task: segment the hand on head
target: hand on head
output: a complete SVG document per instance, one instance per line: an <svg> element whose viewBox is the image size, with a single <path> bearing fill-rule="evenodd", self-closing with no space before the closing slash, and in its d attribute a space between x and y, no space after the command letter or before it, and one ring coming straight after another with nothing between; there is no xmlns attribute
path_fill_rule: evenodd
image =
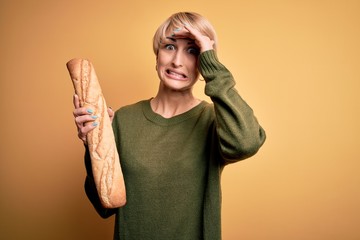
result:
<svg viewBox="0 0 360 240"><path fill-rule="evenodd" d="M194 40L196 45L200 48L200 53L204 52L208 50L212 50L214 45L214 40L209 38L208 36L204 35L198 30L188 25L184 25L183 27L174 29L171 36L169 37L176 38L187 38L192 39Z"/></svg>

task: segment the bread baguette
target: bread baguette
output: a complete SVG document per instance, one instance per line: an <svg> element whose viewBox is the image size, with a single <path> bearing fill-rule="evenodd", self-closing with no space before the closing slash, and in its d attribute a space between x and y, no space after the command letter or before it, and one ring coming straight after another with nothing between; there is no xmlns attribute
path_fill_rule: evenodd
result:
<svg viewBox="0 0 360 240"><path fill-rule="evenodd" d="M102 204L105 208L115 208L125 205L126 199L126 194L124 181L120 163L119 154L118 154L111 122L107 110L107 108L98 79L93 66L90 61L83 59L72 59L66 64L72 80L75 91L79 98L81 107L91 108L97 117L98 126L87 134L87 142L90 152L93 176L99 197Z"/></svg>

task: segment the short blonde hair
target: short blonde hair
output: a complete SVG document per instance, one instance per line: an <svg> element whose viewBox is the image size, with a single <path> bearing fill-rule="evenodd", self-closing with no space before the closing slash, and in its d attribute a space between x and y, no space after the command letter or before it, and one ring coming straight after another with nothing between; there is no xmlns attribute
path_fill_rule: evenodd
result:
<svg viewBox="0 0 360 240"><path fill-rule="evenodd" d="M193 12L179 12L172 15L162 24L158 28L154 35L153 40L153 50L156 56L157 55L162 39L166 39L166 34L169 30L173 31L174 29L181 28L185 25L191 26L199 31L206 36L207 36L212 40L214 40L214 48L216 51L217 43L217 38L216 33L213 27L209 21L204 17L197 13Z"/></svg>

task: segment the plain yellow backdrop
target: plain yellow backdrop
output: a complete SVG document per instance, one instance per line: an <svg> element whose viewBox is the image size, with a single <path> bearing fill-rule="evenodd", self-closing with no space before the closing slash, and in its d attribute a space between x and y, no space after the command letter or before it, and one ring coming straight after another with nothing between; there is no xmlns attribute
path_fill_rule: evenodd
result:
<svg viewBox="0 0 360 240"><path fill-rule="evenodd" d="M217 29L219 40L219 58L233 73L240 93L253 108L268 137L266 143L256 156L225 168L222 179L223 193L223 240L351 240L360 239L360 173L360 140L360 100L358 92L360 88L360 2L356 0L311 0L298 1L284 0L254 1L246 0L228 1L191 0L176 1L168 0L50 1L0 0L0 102L1 106L0 145L0 239L95 239L112 239L113 218L103 220L95 212L86 197L83 188L85 172L83 165L83 146L77 138L72 115L72 86L65 64L73 57L88 58L93 62L109 106L115 108L154 96L158 83L151 43L153 33L161 22L172 13L180 11L196 11L207 17ZM194 90L199 97L208 100L203 93L204 82L198 82Z"/></svg>

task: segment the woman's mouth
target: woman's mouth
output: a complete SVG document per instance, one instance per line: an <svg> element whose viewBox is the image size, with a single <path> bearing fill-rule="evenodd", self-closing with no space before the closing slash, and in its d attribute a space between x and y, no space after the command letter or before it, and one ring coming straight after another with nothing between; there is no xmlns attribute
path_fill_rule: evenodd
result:
<svg viewBox="0 0 360 240"><path fill-rule="evenodd" d="M173 79L179 80L183 80L187 79L187 76L184 74L183 73L168 69L166 71L167 76L168 76Z"/></svg>

